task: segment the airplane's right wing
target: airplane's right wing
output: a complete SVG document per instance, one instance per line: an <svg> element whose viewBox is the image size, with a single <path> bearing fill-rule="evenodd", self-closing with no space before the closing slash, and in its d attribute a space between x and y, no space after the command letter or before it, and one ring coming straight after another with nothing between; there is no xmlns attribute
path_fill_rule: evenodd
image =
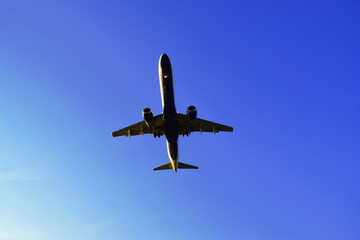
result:
<svg viewBox="0 0 360 240"><path fill-rule="evenodd" d="M232 132L233 128L229 126L224 125L209 121L198 118L197 118L192 122L191 123L187 115L182 114L178 113L179 131L179 133L183 135L189 132L196 132L194 131L201 132L211 132L216 133L222 131Z"/></svg>
<svg viewBox="0 0 360 240"><path fill-rule="evenodd" d="M122 136L126 136L130 137L136 135L153 133L154 129L158 134L163 135L164 133L162 128L163 122L163 117L162 119L163 114L159 114L161 115L154 116L151 121L151 128L147 125L145 121L142 121L117 131L112 132L112 136L115 137Z"/></svg>

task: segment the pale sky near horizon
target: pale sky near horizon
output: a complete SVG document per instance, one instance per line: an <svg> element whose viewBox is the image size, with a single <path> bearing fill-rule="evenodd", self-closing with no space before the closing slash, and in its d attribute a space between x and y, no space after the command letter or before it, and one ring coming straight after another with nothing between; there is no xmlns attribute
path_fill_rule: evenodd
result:
<svg viewBox="0 0 360 240"><path fill-rule="evenodd" d="M0 1L0 240L180 239L231 239L266 240L337 239L360 240L360 149L359 105L360 75L360 4L356 1L183 1L19 1ZM158 61L161 53L167 53L172 62L175 81L176 108L183 114L188 106L195 105L198 110L198 117L234 127L234 133L208 134L193 133L190 137L179 137L180 161L198 166L200 170L186 170L153 172L153 168L169 162L164 139L150 136L112 139L111 132L142 120L142 108L151 107L155 115L162 112L158 73Z"/></svg>

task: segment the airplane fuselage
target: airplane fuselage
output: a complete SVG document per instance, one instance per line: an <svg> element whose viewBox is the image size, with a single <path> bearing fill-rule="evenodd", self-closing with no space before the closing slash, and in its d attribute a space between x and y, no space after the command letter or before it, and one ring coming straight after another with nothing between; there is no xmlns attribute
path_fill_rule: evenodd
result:
<svg viewBox="0 0 360 240"><path fill-rule="evenodd" d="M178 130L179 124L177 118L177 113L175 105L174 89L172 71L171 64L170 60L166 54L162 54L159 60L159 66L158 68L162 102L163 112L164 127L165 135L167 143L167 149L171 164L175 172L177 172L179 155L177 139L178 141Z"/></svg>

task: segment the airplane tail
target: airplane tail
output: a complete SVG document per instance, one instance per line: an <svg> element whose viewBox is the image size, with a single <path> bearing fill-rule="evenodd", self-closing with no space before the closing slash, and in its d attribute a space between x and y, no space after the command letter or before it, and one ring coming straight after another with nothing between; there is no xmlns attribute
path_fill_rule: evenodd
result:
<svg viewBox="0 0 360 240"><path fill-rule="evenodd" d="M195 166L188 164L180 162L178 162L178 169L199 169L197 168L199 167ZM153 169L154 171L161 170L173 169L172 165L171 163L167 163L167 164L162 165Z"/></svg>
<svg viewBox="0 0 360 240"><path fill-rule="evenodd" d="M195 166L188 164L180 162L178 162L178 168L181 169L199 169L197 168L199 167Z"/></svg>
<svg viewBox="0 0 360 240"><path fill-rule="evenodd" d="M160 170L173 169L172 164L171 163L167 163L167 164L162 165L153 169L155 171Z"/></svg>

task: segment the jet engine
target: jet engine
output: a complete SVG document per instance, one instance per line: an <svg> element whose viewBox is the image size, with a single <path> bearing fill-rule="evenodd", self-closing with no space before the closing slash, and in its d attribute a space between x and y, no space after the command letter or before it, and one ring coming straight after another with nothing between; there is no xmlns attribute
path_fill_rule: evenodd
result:
<svg viewBox="0 0 360 240"><path fill-rule="evenodd" d="M197 115L197 110L195 106L189 106L187 109L187 115L190 121L191 122L192 122L196 119Z"/></svg>
<svg viewBox="0 0 360 240"><path fill-rule="evenodd" d="M148 125L150 125L151 121L153 117L153 114L151 109L149 108L144 108L142 112L142 114L143 118Z"/></svg>

